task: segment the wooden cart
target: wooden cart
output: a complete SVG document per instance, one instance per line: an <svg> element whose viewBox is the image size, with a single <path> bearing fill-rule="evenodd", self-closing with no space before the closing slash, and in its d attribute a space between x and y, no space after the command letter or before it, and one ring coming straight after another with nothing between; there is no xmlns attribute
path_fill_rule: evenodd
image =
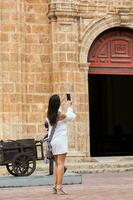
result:
<svg viewBox="0 0 133 200"><path fill-rule="evenodd" d="M0 143L0 166L5 165L9 173L15 176L28 176L32 174L35 171L36 167L36 161L38 160L42 160L44 159L43 146L43 141L36 141L33 139L23 139L19 140L15 140L7 141L5 142L1 140Z"/></svg>

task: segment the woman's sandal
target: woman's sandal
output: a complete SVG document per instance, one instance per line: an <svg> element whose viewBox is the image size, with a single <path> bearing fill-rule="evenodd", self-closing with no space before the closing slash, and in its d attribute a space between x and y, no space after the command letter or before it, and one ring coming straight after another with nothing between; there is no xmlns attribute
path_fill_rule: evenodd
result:
<svg viewBox="0 0 133 200"><path fill-rule="evenodd" d="M57 189L57 194L60 195L67 195L67 193L61 188L59 189Z"/></svg>

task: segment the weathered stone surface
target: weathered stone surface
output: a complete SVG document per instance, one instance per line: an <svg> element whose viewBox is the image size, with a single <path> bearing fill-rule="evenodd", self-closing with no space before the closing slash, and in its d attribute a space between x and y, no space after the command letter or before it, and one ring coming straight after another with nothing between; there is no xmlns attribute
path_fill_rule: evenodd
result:
<svg viewBox="0 0 133 200"><path fill-rule="evenodd" d="M0 19L0 89L1 96L0 103L0 139L10 139L35 137L36 138L40 137L44 134L43 125L46 110L49 97L51 93L57 93L63 96L67 91L71 93L75 110L77 114L77 120L70 124L69 133L69 142L70 154L79 154L86 157L90 154L89 149L89 132L88 85L88 68L86 65L88 52L91 45L94 40L100 33L109 28L118 26L133 27L133 1L129 0L53 0L23 0L19 1L11 0L5 0L0 2L0 8L1 12Z"/></svg>

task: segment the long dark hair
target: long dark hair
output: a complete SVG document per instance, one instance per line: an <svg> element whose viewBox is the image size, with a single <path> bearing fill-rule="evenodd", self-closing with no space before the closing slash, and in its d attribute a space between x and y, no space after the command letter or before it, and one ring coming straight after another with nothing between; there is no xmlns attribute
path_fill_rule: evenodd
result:
<svg viewBox="0 0 133 200"><path fill-rule="evenodd" d="M60 99L59 95L55 95L57 94L53 95L52 95L49 100L49 102L47 116L51 125L55 125L57 121L58 115L58 110L60 106Z"/></svg>

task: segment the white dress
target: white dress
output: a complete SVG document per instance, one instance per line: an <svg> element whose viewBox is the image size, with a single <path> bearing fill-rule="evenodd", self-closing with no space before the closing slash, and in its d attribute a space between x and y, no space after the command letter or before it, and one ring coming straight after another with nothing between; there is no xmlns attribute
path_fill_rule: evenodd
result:
<svg viewBox="0 0 133 200"><path fill-rule="evenodd" d="M67 122L70 121L74 120L76 116L76 115L73 111L72 107L68 107L66 114L66 116L63 120L59 120L57 123L55 131L52 139L51 142L53 155L55 155L64 154L68 152L68 146L67 129ZM48 136L49 138L51 131L52 127L49 122L48 120L49 125Z"/></svg>

